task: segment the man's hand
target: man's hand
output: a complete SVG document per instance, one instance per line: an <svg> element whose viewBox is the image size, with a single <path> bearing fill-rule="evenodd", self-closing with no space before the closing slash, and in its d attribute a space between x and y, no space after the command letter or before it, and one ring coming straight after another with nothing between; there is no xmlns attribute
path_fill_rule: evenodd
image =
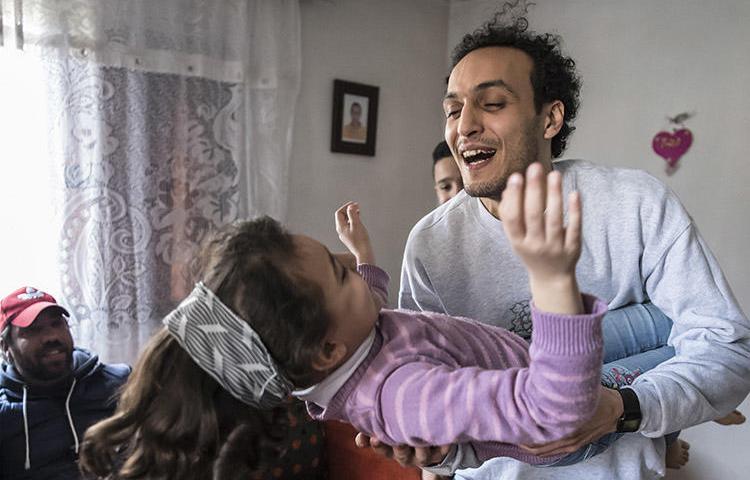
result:
<svg viewBox="0 0 750 480"><path fill-rule="evenodd" d="M375 264L374 255L368 233L360 218L360 209L358 204L354 202L347 202L336 211L335 216L335 221L337 234L342 242L356 258L358 264Z"/></svg>
<svg viewBox="0 0 750 480"><path fill-rule="evenodd" d="M381 443L378 439L370 437L362 433L358 433L355 439L356 445L361 448L371 447L375 452L388 458L392 458L398 462L401 466L408 466L425 467L441 463L449 451L451 446L450 445L438 447L417 447L401 446L393 447Z"/></svg>
<svg viewBox="0 0 750 480"><path fill-rule="evenodd" d="M568 454L576 451L585 445L604 435L615 431L618 420L622 415L624 410L621 397L617 391L601 386L600 399L593 417L576 433L567 438L546 444L533 446L521 445L521 448L529 453L540 456L549 456L561 454Z"/></svg>

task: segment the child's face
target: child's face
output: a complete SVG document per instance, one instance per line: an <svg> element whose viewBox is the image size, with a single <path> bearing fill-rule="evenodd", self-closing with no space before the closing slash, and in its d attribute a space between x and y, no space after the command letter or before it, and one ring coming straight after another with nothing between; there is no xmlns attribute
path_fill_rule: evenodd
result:
<svg viewBox="0 0 750 480"><path fill-rule="evenodd" d="M323 291L326 310L331 321L326 341L343 343L347 348L347 358L362 343L372 330L378 317L378 309L369 287L362 277L354 270L344 267L322 244L311 238L300 235L294 235L294 240L299 260L295 266L300 269L303 276L317 284Z"/></svg>

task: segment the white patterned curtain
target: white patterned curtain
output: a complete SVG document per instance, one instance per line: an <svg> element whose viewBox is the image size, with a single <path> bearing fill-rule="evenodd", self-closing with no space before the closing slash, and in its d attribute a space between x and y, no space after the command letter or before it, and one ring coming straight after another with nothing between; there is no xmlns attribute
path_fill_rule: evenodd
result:
<svg viewBox="0 0 750 480"><path fill-rule="evenodd" d="M300 81L300 10L296 0L2 0L2 49L11 49L38 60L44 81L41 91L26 91L18 94L45 96L47 115L44 131L55 202L57 217L51 224L59 238L60 301L71 309L76 343L89 348L108 361L133 361L164 315L189 292L195 279L198 247L210 232L229 221L264 213L283 220L286 214L287 182L294 109Z"/></svg>

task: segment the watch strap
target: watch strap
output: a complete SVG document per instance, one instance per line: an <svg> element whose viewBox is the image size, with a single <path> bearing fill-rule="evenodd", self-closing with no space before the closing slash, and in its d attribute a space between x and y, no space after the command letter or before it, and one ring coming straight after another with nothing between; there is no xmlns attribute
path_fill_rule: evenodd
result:
<svg viewBox="0 0 750 480"><path fill-rule="evenodd" d="M637 432L640 426L642 418L642 414L639 401L637 395L633 389L629 388L622 388L617 390L621 397L623 402L623 415L618 419L616 431L622 433Z"/></svg>

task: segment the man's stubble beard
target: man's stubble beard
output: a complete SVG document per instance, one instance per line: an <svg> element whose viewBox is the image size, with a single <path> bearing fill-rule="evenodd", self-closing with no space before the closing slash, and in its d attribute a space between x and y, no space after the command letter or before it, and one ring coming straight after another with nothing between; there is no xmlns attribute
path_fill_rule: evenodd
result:
<svg viewBox="0 0 750 480"><path fill-rule="evenodd" d="M73 351L66 352L66 357L64 369L60 372L52 372L45 367L39 359L29 360L20 355L20 352L15 352L12 356L10 363L23 375L25 380L30 381L42 381L47 382L65 378L69 376L72 372L73 362Z"/></svg>
<svg viewBox="0 0 750 480"><path fill-rule="evenodd" d="M465 185L464 189L469 196L483 198L489 198L499 201L503 192L507 185L507 180L499 179L498 180L473 184L469 186Z"/></svg>
<svg viewBox="0 0 750 480"><path fill-rule="evenodd" d="M510 175L516 172L524 174L527 167L533 162L538 160L538 155L539 149L538 145L533 139L533 127L529 126L525 131L523 144L519 145L518 152L514 156L511 151L506 152L512 155L512 157L507 157L502 161L507 165L518 165L517 169L514 169L501 173L499 177L485 182L476 182L471 185L467 185L464 181L464 189L468 195L473 197L488 198L499 201L507 185L507 181Z"/></svg>

